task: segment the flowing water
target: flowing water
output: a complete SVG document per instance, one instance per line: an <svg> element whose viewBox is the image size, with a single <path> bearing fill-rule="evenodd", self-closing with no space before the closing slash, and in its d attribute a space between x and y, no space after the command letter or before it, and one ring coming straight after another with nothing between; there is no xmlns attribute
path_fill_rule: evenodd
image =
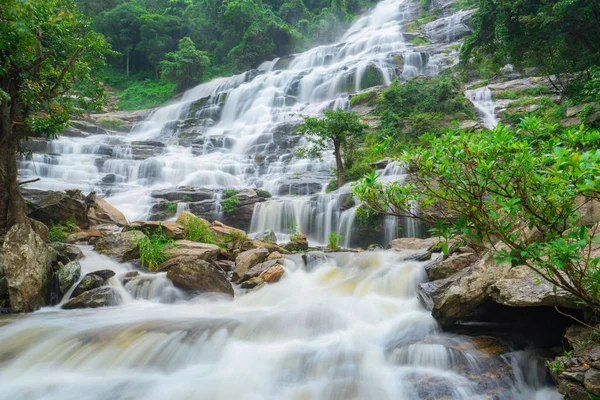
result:
<svg viewBox="0 0 600 400"><path fill-rule="evenodd" d="M285 240L295 227L307 234L312 244L325 244L330 232L346 233L346 245L353 244L354 209L341 206L349 191L349 186L331 194L325 194L325 187L332 177L333 155L326 153L321 160L300 159L294 155L294 149L306 143L303 138L293 135L293 129L301 120L300 115L318 115L326 108L348 108L349 94L378 85L388 85L394 78L406 79L422 74L435 75L440 68L427 53L416 52L403 35L403 27L415 5L407 0L384 0L352 24L337 43L316 47L303 53L263 63L259 68L233 77L216 79L186 92L179 101L157 110L127 133L110 132L83 137L61 137L20 164L23 177L42 177L31 188L62 190L68 188L97 191L132 220L148 218L157 199L153 192L184 186L215 190L213 198L202 200L215 218L221 217L220 191L227 188L262 188L270 191L275 199L257 206L251 222L252 232L275 230L280 240ZM180 210L186 209L187 204L178 205Z"/></svg>
<svg viewBox="0 0 600 400"><path fill-rule="evenodd" d="M304 262L300 256L290 256L286 261L286 272L280 282L249 293L236 292L234 300L216 297L188 298L168 281L163 274L143 274L122 286L121 279L132 267L127 264L118 264L85 248L86 257L82 261L83 273L110 267L118 273L110 280L125 300L119 307L68 311L50 307L26 316L7 316L0 319L0 400L109 400L220 399L337 400L464 399L507 399L550 400L562 398L548 385L542 362L532 352L490 352L490 337L473 338L442 333L430 313L421 307L415 296L416 285L425 278L423 263L402 260L410 254L390 251L355 253L309 253Z"/></svg>
<svg viewBox="0 0 600 400"><path fill-rule="evenodd" d="M488 129L494 129L499 122L499 120L496 114L496 108L497 106L493 99L491 90L487 87L471 90L467 90L466 93L467 98L472 102L476 110L478 116L483 124L484 127Z"/></svg>

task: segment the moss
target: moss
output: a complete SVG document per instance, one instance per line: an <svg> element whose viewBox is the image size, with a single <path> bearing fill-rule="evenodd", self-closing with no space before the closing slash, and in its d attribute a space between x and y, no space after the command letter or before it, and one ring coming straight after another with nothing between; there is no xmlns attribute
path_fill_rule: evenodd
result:
<svg viewBox="0 0 600 400"><path fill-rule="evenodd" d="M106 129L123 132L128 130L124 121L114 118L102 118L97 120L97 124L101 127Z"/></svg>
<svg viewBox="0 0 600 400"><path fill-rule="evenodd" d="M238 194L240 191L236 189L227 189L223 191L222 195L222 199L227 199L232 197Z"/></svg>
<svg viewBox="0 0 600 400"><path fill-rule="evenodd" d="M361 79L359 87L362 90L379 85L384 84L384 78L382 73L377 67L373 65L369 65L365 71Z"/></svg>
<svg viewBox="0 0 600 400"><path fill-rule="evenodd" d="M338 189L338 184L337 179L331 179L325 189L325 193L329 193Z"/></svg>
<svg viewBox="0 0 600 400"><path fill-rule="evenodd" d="M375 105L375 101L377 97L377 90L372 90L374 91L370 91L361 93L351 96L350 101L350 105L353 106L361 104L366 103L370 105Z"/></svg>
<svg viewBox="0 0 600 400"><path fill-rule="evenodd" d="M222 206L225 213L232 213L238 210L240 206L240 202L238 198L234 196L224 199L222 202Z"/></svg>
<svg viewBox="0 0 600 400"><path fill-rule="evenodd" d="M412 39L411 42L413 45L418 46L426 45L430 43L430 41L425 38L420 37L416 37Z"/></svg>
<svg viewBox="0 0 600 400"><path fill-rule="evenodd" d="M271 198L272 196L272 195L269 191L262 189L257 189L256 192L259 197L266 198Z"/></svg>

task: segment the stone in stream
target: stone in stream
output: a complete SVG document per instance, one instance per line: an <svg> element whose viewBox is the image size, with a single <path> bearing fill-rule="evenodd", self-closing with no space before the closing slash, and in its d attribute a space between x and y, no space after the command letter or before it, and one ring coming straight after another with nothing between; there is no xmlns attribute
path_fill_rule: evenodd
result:
<svg viewBox="0 0 600 400"><path fill-rule="evenodd" d="M62 305L63 309L94 308L120 305L122 300L121 295L113 287L107 286L92 289L85 292L76 297L71 299L66 303Z"/></svg>
<svg viewBox="0 0 600 400"><path fill-rule="evenodd" d="M257 277L279 262L278 260L272 260L270 261L266 261L262 263L256 265L251 268L242 276L237 280L238 284L253 278Z"/></svg>
<svg viewBox="0 0 600 400"><path fill-rule="evenodd" d="M81 264L77 261L73 261L66 264L59 263L58 276L59 290L61 295L64 295L79 279L81 275Z"/></svg>
<svg viewBox="0 0 600 400"><path fill-rule="evenodd" d="M240 253L236 258L235 262L236 264L232 278L233 281L237 282L241 282L242 278L247 274L250 269L259 264L265 261L269 254L268 250L265 248L257 248Z"/></svg>
<svg viewBox="0 0 600 400"><path fill-rule="evenodd" d="M215 261L219 258L227 258L228 254L226 250L219 247L219 246L212 244L195 242L187 240L179 240L174 242L174 245L164 250L170 259L181 257L190 257L209 262L211 261ZM158 269L160 271L167 271L172 265L171 259L160 265Z"/></svg>
<svg viewBox="0 0 600 400"><path fill-rule="evenodd" d="M264 282L269 283L275 283L279 281L285 272L284 266L278 263L272 266L265 271L260 274L259 276Z"/></svg>
<svg viewBox="0 0 600 400"><path fill-rule="evenodd" d="M29 212L29 217L42 222L47 225L54 223L65 223L70 220L74 220L77 226L83 229L87 229L90 224L87 212L87 206L85 197L80 190L54 191L46 191L34 189L21 189L27 204Z"/></svg>
<svg viewBox="0 0 600 400"><path fill-rule="evenodd" d="M108 235L101 238L96 242L94 250L99 253L114 258L120 262L127 262L136 259L140 257L139 252L138 242L146 236L143 233L138 231L130 231Z"/></svg>
<svg viewBox="0 0 600 400"><path fill-rule="evenodd" d="M303 251L308 250L308 241L306 235L299 233L291 236L291 241L286 244L285 244L284 248L289 251Z"/></svg>
<svg viewBox="0 0 600 400"><path fill-rule="evenodd" d="M29 223L14 225L5 236L2 249L3 257L4 273L8 290L12 312L30 312L49 304L50 299L52 272L52 263L56 261L56 252L47 245L33 229Z"/></svg>
<svg viewBox="0 0 600 400"><path fill-rule="evenodd" d="M193 257L179 257L170 261L174 264L168 269L167 276L173 283L177 287L189 293L195 294L200 293L222 293L231 296L234 294L232 286L223 273L206 261Z"/></svg>
<svg viewBox="0 0 600 400"><path fill-rule="evenodd" d="M262 233L255 234L252 236L254 240L257 240L272 243L276 243L277 239L276 235L274 231L270 230L271 231L260 232Z"/></svg>
<svg viewBox="0 0 600 400"><path fill-rule="evenodd" d="M74 298L80 295L85 292L105 285L106 280L100 276L93 273L89 273L79 282L73 291L70 298Z"/></svg>
<svg viewBox="0 0 600 400"><path fill-rule="evenodd" d="M57 252L57 257L58 261L64 264L81 259L83 257L83 253L81 249L74 245L65 243L57 242L53 242L48 245L51 247Z"/></svg>
<svg viewBox="0 0 600 400"><path fill-rule="evenodd" d="M125 216L117 209L101 197L97 196L95 192L91 192L87 197L86 200L88 204L88 217L94 225L101 223L112 223L121 226L125 226L128 222Z"/></svg>

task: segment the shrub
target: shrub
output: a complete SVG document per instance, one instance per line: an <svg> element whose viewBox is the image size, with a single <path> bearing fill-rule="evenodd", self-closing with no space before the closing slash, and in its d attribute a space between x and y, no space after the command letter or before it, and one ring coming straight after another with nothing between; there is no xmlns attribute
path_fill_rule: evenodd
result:
<svg viewBox="0 0 600 400"><path fill-rule="evenodd" d="M230 248L236 249L241 247L248 239L247 233L236 229L234 229L224 236L224 242L228 244Z"/></svg>
<svg viewBox="0 0 600 400"><path fill-rule="evenodd" d="M377 92L376 90L372 90L370 91L361 93L354 95L350 98L350 105L353 106L360 104L366 103L370 105L373 105L377 97Z"/></svg>
<svg viewBox="0 0 600 400"><path fill-rule="evenodd" d="M222 203L223 210L227 213L232 213L238 210L240 206L240 202L238 198L236 197L230 197L223 200Z"/></svg>
<svg viewBox="0 0 600 400"><path fill-rule="evenodd" d="M382 215L373 210L365 205L360 205L356 210L356 219L358 222L360 228L368 229L372 229L380 225L382 221Z"/></svg>
<svg viewBox="0 0 600 400"><path fill-rule="evenodd" d="M185 238L191 241L204 243L215 244L216 242L216 238L214 232L209 229L209 225L199 219L194 218L190 218L187 222L185 226Z"/></svg>
<svg viewBox="0 0 600 400"><path fill-rule="evenodd" d="M166 212L168 216L173 216L176 214L177 210L177 204L172 202L171 202L167 204Z"/></svg>
<svg viewBox="0 0 600 400"><path fill-rule="evenodd" d="M160 227L151 233L146 232L146 236L139 239L137 243L140 253L140 259L142 266L146 267L149 271L157 271L159 265L168 260L168 256L165 251L166 248L174 246L174 241L171 239L167 239L166 235L162 227Z"/></svg>
<svg viewBox="0 0 600 400"><path fill-rule="evenodd" d="M328 237L328 243L327 247L332 250L337 250L341 247L339 247L339 243L343 238L343 236L338 234L335 232L331 232Z"/></svg>
<svg viewBox="0 0 600 400"><path fill-rule="evenodd" d="M223 191L222 195L222 199L227 199L232 197L238 194L241 191L234 189L227 189Z"/></svg>
<svg viewBox="0 0 600 400"><path fill-rule="evenodd" d="M119 101L119 109L129 111L150 108L159 106L171 99L175 91L175 84L165 80L147 79L149 80L130 82L127 88L123 93Z"/></svg>
<svg viewBox="0 0 600 400"><path fill-rule="evenodd" d="M325 189L325 193L329 193L338 189L338 184L337 179L333 179L331 180L330 180Z"/></svg>
<svg viewBox="0 0 600 400"><path fill-rule="evenodd" d="M266 198L271 198L272 196L272 195L269 191L262 189L257 189L256 192L259 197Z"/></svg>
<svg viewBox="0 0 600 400"><path fill-rule="evenodd" d="M49 232L49 241L52 242L63 242L66 238L65 227L61 224L55 224L52 222L50 223Z"/></svg>

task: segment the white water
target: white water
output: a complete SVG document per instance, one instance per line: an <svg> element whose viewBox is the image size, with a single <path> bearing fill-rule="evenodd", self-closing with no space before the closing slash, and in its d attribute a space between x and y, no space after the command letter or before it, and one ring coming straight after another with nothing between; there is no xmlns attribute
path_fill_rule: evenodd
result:
<svg viewBox="0 0 600 400"><path fill-rule="evenodd" d="M26 316L0 317L0 400L117 400L162 400L166 399L257 400L440 399L482 399L497 395L499 399L553 400L561 397L545 385L542 368L525 353L509 354L504 358L479 352L475 339L441 333L431 314L421 307L415 296L416 285L425 278L423 263L401 261L408 253L386 252L338 253L332 256L309 256L307 267L298 256L286 260L286 273L280 282L248 294L236 293L235 299L199 298L167 304L163 300L175 301L180 293L161 275L142 275L133 289L120 287L119 278L131 268L84 249L88 256L82 260L84 273L109 267L118 273L111 281L126 300L121 306L101 309L64 311L57 308L47 308ZM142 280L155 280L155 284L142 290ZM512 363L515 367L514 374L508 366Z"/></svg>
<svg viewBox="0 0 600 400"><path fill-rule="evenodd" d="M252 225L256 230L274 230L281 239L289 235L291 225L299 225L315 245L325 243L330 231L347 232L346 244L351 244L353 213L339 209L339 196L346 188L337 193L326 195L323 190L332 176L333 156L326 153L322 161L299 159L293 155L294 147L304 144L302 139L289 136L294 125L300 121L300 115L319 115L324 108L345 108L349 106L348 94L376 84L388 85L394 78L408 79L419 74L436 74L439 68L425 53L413 52L412 45L403 39L402 29L410 8L408 0L383 0L361 18L357 19L337 43L317 47L284 60L278 59L262 64L258 70L227 78L220 78L201 85L185 93L180 101L157 110L145 121L137 125L129 134L112 133L82 138L63 137L51 142L47 154L34 154L32 161L23 161L20 166L22 175L43 178L29 187L58 190L73 188L97 191L132 220L147 218L155 200L151 196L152 191L185 185L215 189L252 187L268 189L277 197L272 203L259 206ZM148 141L161 142L165 147L147 146ZM109 177L116 182L108 184L101 182ZM396 60L403 60L404 65L396 65ZM291 214L296 220L287 222ZM314 218L308 224L305 218Z"/></svg>
<svg viewBox="0 0 600 400"><path fill-rule="evenodd" d="M499 121L499 120L496 114L496 105L492 98L492 93L488 86L473 90L467 90L466 93L467 98L473 103L477 113L485 128L490 129L494 129Z"/></svg>

